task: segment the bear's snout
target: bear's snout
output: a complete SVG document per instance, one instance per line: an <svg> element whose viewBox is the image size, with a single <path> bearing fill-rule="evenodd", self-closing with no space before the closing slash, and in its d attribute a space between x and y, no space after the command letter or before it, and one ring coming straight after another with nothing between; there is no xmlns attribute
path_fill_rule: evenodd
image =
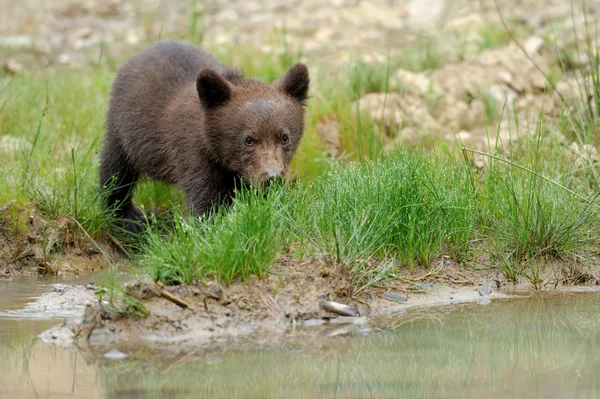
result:
<svg viewBox="0 0 600 399"><path fill-rule="evenodd" d="M275 180L284 179L286 174L287 163L282 150L273 146L260 148L260 146L255 153L255 160L250 171L251 178L250 180L260 183L269 183Z"/></svg>
<svg viewBox="0 0 600 399"><path fill-rule="evenodd" d="M278 170L270 170L265 173L264 180L268 183L270 183L278 180L283 178L282 172L281 168Z"/></svg>

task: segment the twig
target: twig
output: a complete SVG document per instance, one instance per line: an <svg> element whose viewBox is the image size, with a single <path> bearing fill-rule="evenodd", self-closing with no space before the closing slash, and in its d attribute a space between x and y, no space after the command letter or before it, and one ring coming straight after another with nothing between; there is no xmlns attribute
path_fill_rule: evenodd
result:
<svg viewBox="0 0 600 399"><path fill-rule="evenodd" d="M473 281L471 280L455 280L448 277L445 278L452 283L457 284L473 284Z"/></svg>
<svg viewBox="0 0 600 399"><path fill-rule="evenodd" d="M160 282L156 280L156 284L159 288L158 292L160 296L170 301L175 304L184 309L189 308L191 309L192 307L189 303L183 300L172 294L164 289L165 286Z"/></svg>
<svg viewBox="0 0 600 399"><path fill-rule="evenodd" d="M589 204L598 207L600 207L591 200L590 200L560 184L530 169L504 158L500 157L481 151L464 147L463 146L462 151L464 152L468 151L492 158L493 159L503 162L532 174L562 189Z"/></svg>

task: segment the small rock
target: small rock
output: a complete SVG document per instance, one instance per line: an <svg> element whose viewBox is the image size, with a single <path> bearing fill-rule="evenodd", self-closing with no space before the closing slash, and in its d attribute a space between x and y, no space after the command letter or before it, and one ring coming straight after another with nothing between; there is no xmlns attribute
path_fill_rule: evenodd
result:
<svg viewBox="0 0 600 399"><path fill-rule="evenodd" d="M523 45L524 48L526 53L530 56L537 54L544 44L544 39L543 39L538 36L533 36L529 38L528 38Z"/></svg>
<svg viewBox="0 0 600 399"><path fill-rule="evenodd" d="M573 68L581 68L586 67L590 64L590 60L588 55L586 52L582 51L574 55L569 59L570 65Z"/></svg>
<svg viewBox="0 0 600 399"><path fill-rule="evenodd" d="M64 53L63 53L58 56L57 60L59 63L64 65L69 63L71 60L71 58L68 54Z"/></svg>
<svg viewBox="0 0 600 399"><path fill-rule="evenodd" d="M407 302L408 298L404 296L399 295L391 292L385 292L384 295L387 299L398 302Z"/></svg>
<svg viewBox="0 0 600 399"><path fill-rule="evenodd" d="M462 142L468 141L472 137L472 133L462 130L458 133L458 136Z"/></svg>
<svg viewBox="0 0 600 399"><path fill-rule="evenodd" d="M24 68L23 65L13 58L9 58L3 65L4 69L10 73L17 74L22 72Z"/></svg>
<svg viewBox="0 0 600 399"><path fill-rule="evenodd" d="M340 143L340 130L341 128L338 122L334 120L328 120L326 121L321 121L317 123L316 129L323 142L324 150L325 154L331 157L337 157L341 154Z"/></svg>
<svg viewBox="0 0 600 399"><path fill-rule="evenodd" d="M423 73L416 73L402 69L398 69L391 80L391 84L401 92L405 92L423 97L427 96L431 91L435 92L435 87L433 89L431 80Z"/></svg>
<svg viewBox="0 0 600 399"><path fill-rule="evenodd" d="M419 27L434 26L444 14L446 10L446 6L444 2L433 0L410 0L405 7L411 27Z"/></svg>
<svg viewBox="0 0 600 399"><path fill-rule="evenodd" d="M88 38L92 35L92 31L91 28L87 27L83 27L78 29L73 32L72 37L74 39L84 39Z"/></svg>
<svg viewBox="0 0 600 399"><path fill-rule="evenodd" d="M51 53L52 49L51 45L46 41L41 41L41 40L36 42L34 46L34 50L37 54L42 55L47 55Z"/></svg>
<svg viewBox="0 0 600 399"><path fill-rule="evenodd" d="M128 357L128 355L122 352L115 349L112 350L104 354L104 357L113 360L120 360L124 359Z"/></svg>
<svg viewBox="0 0 600 399"><path fill-rule="evenodd" d="M446 28L452 31L459 33L474 33L481 34L484 30L486 26L486 23L481 14L470 14L465 16L457 18L451 20L447 23Z"/></svg>
<svg viewBox="0 0 600 399"><path fill-rule="evenodd" d="M218 284L212 284L208 289L208 295L209 297L214 299L219 300L223 297L223 292L221 288Z"/></svg>
<svg viewBox="0 0 600 399"><path fill-rule="evenodd" d="M330 41L333 37L335 33L335 30L331 28L327 27L318 30L315 32L314 37L318 42L326 42Z"/></svg>
<svg viewBox="0 0 600 399"><path fill-rule="evenodd" d="M491 287L487 285L480 285L477 289L478 292L480 296L489 296L492 292L493 291Z"/></svg>
<svg viewBox="0 0 600 399"><path fill-rule="evenodd" d="M27 35L14 35L12 36L8 36L0 37L0 47L15 49L24 49L32 47L33 42L32 38Z"/></svg>
<svg viewBox="0 0 600 399"><path fill-rule="evenodd" d="M135 29L132 28L127 30L126 35L126 41L128 44L135 45L139 43L141 39L139 34L138 33Z"/></svg>
<svg viewBox="0 0 600 399"><path fill-rule="evenodd" d="M353 307L343 304L331 301L321 301L321 307L325 310L337 314L341 316L358 317L359 315L357 310Z"/></svg>
<svg viewBox="0 0 600 399"><path fill-rule="evenodd" d="M600 162L600 157L596 148L592 145L586 144L580 147L577 142L572 142L569 149L574 156L576 164L586 164L590 162L594 164Z"/></svg>
<svg viewBox="0 0 600 399"><path fill-rule="evenodd" d="M427 132L440 132L440 126L429 113L426 102L418 97L410 96L402 96L396 93L370 93L359 99L359 110L362 115L377 122L385 128L386 134L391 134L396 131L395 127L402 126L412 126L418 128L422 133Z"/></svg>
<svg viewBox="0 0 600 399"><path fill-rule="evenodd" d="M112 1L100 2L92 2L95 6L95 11L99 16L106 17L116 17L120 15L122 7L124 1L120 0L110 0Z"/></svg>
<svg viewBox="0 0 600 399"><path fill-rule="evenodd" d="M403 26L402 20L387 9L371 2L360 2L355 15L359 21L370 23L383 28L392 30L397 29L401 29Z"/></svg>

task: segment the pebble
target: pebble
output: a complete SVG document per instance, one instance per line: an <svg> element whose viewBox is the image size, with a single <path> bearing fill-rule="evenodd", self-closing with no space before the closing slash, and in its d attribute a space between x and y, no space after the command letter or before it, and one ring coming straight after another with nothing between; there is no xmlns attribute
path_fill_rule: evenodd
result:
<svg viewBox="0 0 600 399"><path fill-rule="evenodd" d="M493 291L491 287L487 285L481 285L479 286L478 286L477 290L480 296L489 296L492 292Z"/></svg>
<svg viewBox="0 0 600 399"><path fill-rule="evenodd" d="M399 295L391 292L385 292L384 295L387 299L398 302L407 302L408 300L408 298L404 296Z"/></svg>
<svg viewBox="0 0 600 399"><path fill-rule="evenodd" d="M321 301L321 307L325 310L337 314L341 316L357 317L359 316L358 312L354 307L339 303L331 301Z"/></svg>
<svg viewBox="0 0 600 399"><path fill-rule="evenodd" d="M114 349L110 351L104 354L104 357L108 359L115 360L121 360L126 358L130 356L118 350Z"/></svg>
<svg viewBox="0 0 600 399"><path fill-rule="evenodd" d="M208 291L208 295L209 297L214 299L219 300L223 297L223 292L221 288L218 284L213 284L209 287Z"/></svg>
<svg viewBox="0 0 600 399"><path fill-rule="evenodd" d="M8 36L0 37L0 47L15 49L24 49L29 48L33 45L33 40L31 36L25 35L14 35Z"/></svg>
<svg viewBox="0 0 600 399"><path fill-rule="evenodd" d="M539 52L539 50L543 47L544 43L544 39L538 36L532 36L526 40L523 46L527 54L531 56Z"/></svg>
<svg viewBox="0 0 600 399"><path fill-rule="evenodd" d="M57 61L61 64L67 64L71 61L71 57L67 54L65 53L63 53L58 56Z"/></svg>
<svg viewBox="0 0 600 399"><path fill-rule="evenodd" d="M16 74L21 73L24 69L23 65L13 58L9 58L3 65L5 70L11 73Z"/></svg>

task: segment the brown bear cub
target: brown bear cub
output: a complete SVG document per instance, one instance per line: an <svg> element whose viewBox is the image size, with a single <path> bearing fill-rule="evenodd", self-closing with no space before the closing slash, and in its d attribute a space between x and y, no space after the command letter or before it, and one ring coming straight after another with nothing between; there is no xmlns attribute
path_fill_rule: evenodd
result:
<svg viewBox="0 0 600 399"><path fill-rule="evenodd" d="M300 63L294 65L271 85L244 77L239 73L227 68L206 51L189 45L173 42L162 42L140 52L121 67L113 84L107 119L107 129L100 167L100 183L106 194L109 208L117 210L117 217L127 220L125 227L136 233L141 230L142 213L132 205L131 195L136 183L141 176L176 185L184 192L187 205L197 214L202 214L231 197L237 184L263 183L278 177L284 178L304 131L304 110L309 88L309 75L307 67Z"/></svg>

